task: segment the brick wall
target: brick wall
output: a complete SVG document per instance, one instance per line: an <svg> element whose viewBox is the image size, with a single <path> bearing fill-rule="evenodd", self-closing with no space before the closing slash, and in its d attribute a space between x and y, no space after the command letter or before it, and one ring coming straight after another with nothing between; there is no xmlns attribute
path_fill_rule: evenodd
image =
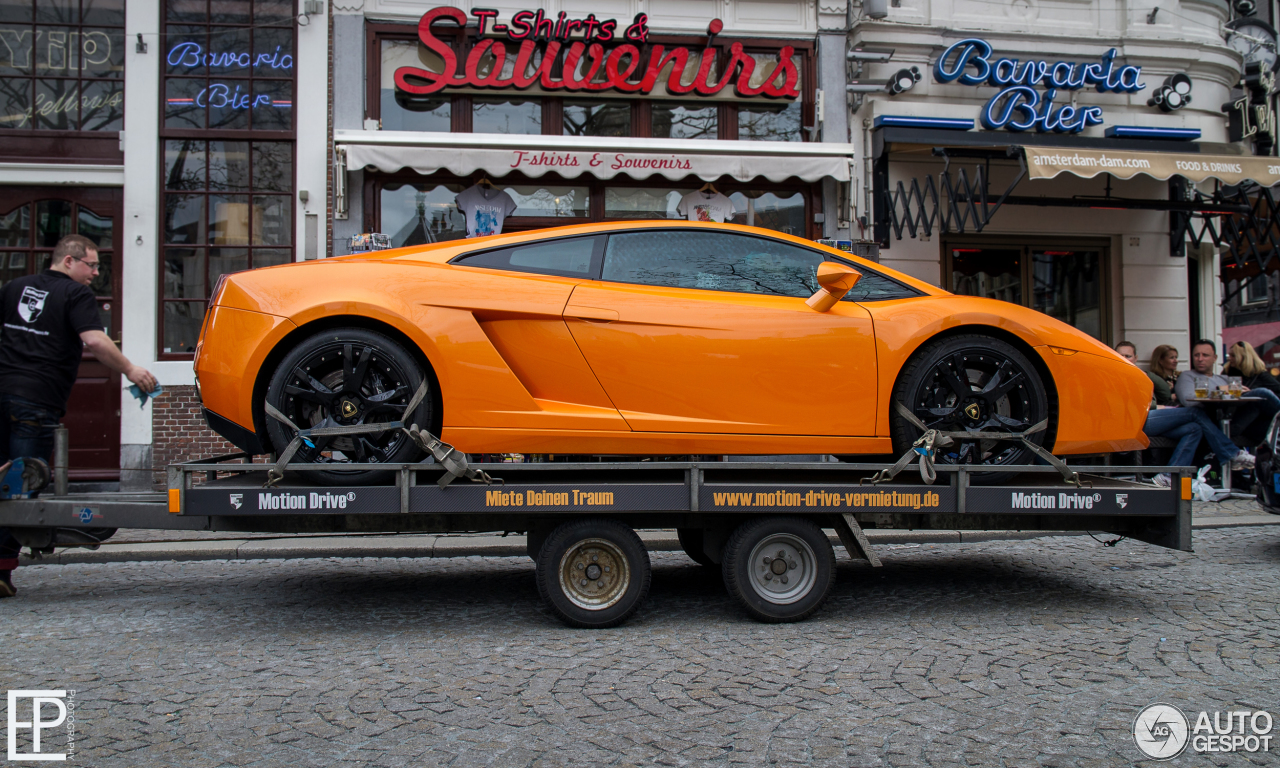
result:
<svg viewBox="0 0 1280 768"><path fill-rule="evenodd" d="M237 448L209 429L204 420L194 386L166 386L161 396L154 401L152 412L153 446L153 483L158 490L166 486L166 466L173 463L239 452Z"/></svg>

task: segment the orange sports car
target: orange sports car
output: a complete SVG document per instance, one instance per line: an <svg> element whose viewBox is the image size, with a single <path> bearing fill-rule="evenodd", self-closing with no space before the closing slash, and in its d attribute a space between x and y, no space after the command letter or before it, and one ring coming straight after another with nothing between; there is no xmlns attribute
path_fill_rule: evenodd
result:
<svg viewBox="0 0 1280 768"><path fill-rule="evenodd" d="M222 279L212 297L194 362L208 425L246 452L282 451L296 434L291 426L265 412L266 402L299 428L401 421L422 425L466 453L654 455L771 454L897 455L908 449L921 432L891 406L902 402L926 425L949 431L1023 431L1048 420L1031 439L1060 455L1132 450L1147 446L1142 430L1153 385L1146 375L1090 336L1034 310L997 300L960 296L843 252L778 232L740 226L666 221L586 224L367 253L243 272ZM413 462L419 450L402 431L314 439L296 460L333 464L334 470L308 473L313 481L348 484L371 480L382 473L343 469L343 463ZM1019 442L973 439L940 449L938 461L992 466L1028 463L1034 458ZM428 395L404 413L425 381Z"/></svg>

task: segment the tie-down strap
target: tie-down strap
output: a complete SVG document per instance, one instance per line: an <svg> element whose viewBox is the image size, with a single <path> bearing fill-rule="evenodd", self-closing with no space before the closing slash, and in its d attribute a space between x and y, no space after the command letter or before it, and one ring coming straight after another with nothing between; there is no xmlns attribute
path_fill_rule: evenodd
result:
<svg viewBox="0 0 1280 768"><path fill-rule="evenodd" d="M271 487L279 483L283 476L285 467L304 443L310 447L316 446L312 438L384 433L395 430L405 431L421 448L430 452L448 473L440 481L442 488L456 477L465 476L473 480L489 483L494 482L487 474L467 468L465 456L429 433L420 431L415 423L407 430L403 419L410 417L424 399L428 391L428 382L425 378L405 408L402 420L388 422L358 425L342 425L327 417L318 424L307 429L301 429L269 402L264 404L266 415L279 421L294 431L295 435L270 471L264 487Z"/></svg>
<svg viewBox="0 0 1280 768"><path fill-rule="evenodd" d="M1027 448L1059 471L1065 481L1080 487L1082 483L1077 472L1071 470L1067 464L1037 444L1029 440L1028 436L1047 429L1047 420L1043 420L1020 433L1006 432L949 432L929 428L913 413L901 403L897 402L894 409L923 433L893 466L877 473L869 480L873 485L890 481L914 459L918 457L920 474L926 484L934 484L937 475L934 465L935 448L948 447L958 440L1019 440Z"/></svg>

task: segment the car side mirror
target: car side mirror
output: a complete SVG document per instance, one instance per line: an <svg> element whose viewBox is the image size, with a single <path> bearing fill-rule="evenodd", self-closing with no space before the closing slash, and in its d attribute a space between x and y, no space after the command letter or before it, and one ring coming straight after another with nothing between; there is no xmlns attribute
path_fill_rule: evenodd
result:
<svg viewBox="0 0 1280 768"><path fill-rule="evenodd" d="M852 289L861 278L861 273L847 265L837 262L826 261L820 264L817 270L816 276L820 289L805 301L808 306L819 312L826 312L836 305L848 291Z"/></svg>

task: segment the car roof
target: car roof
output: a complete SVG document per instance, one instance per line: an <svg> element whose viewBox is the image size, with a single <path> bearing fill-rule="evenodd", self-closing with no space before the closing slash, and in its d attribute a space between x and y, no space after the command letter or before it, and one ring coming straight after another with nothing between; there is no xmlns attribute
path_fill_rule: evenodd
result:
<svg viewBox="0 0 1280 768"><path fill-rule="evenodd" d="M945 295L946 292L933 285L853 254L806 239L768 229L734 224L677 220L653 219L583 223L474 238L453 240L388 250L355 254L336 258L342 260L406 260L445 263L462 254L474 251L505 247L553 238L643 230L695 229L745 234L777 240L814 250L828 252L833 256L886 275L930 295Z"/></svg>

